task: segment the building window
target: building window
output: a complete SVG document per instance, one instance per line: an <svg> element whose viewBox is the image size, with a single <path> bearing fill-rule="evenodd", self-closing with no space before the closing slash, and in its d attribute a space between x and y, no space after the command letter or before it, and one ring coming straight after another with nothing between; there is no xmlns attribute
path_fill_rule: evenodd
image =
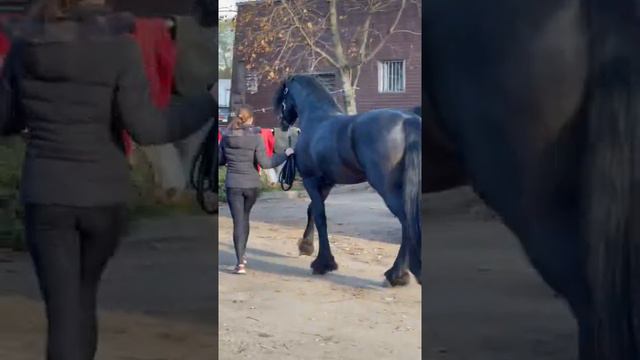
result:
<svg viewBox="0 0 640 360"><path fill-rule="evenodd" d="M246 77L246 88L248 93L251 94L256 94L258 91L258 77L257 73L253 72L247 72Z"/></svg>
<svg viewBox="0 0 640 360"><path fill-rule="evenodd" d="M393 60L389 61L382 61L378 62L378 91L381 93L400 93L405 92L406 77L405 62L404 60Z"/></svg>

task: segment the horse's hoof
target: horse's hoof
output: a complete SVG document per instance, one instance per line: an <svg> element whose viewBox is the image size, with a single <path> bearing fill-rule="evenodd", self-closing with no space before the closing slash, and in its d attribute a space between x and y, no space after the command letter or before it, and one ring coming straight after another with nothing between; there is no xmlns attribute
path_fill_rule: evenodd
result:
<svg viewBox="0 0 640 360"><path fill-rule="evenodd" d="M298 241L298 246L300 255L311 256L313 255L314 251L314 246L312 241L305 240L304 238L303 238Z"/></svg>
<svg viewBox="0 0 640 360"><path fill-rule="evenodd" d="M385 274L386 281L390 286L394 287L401 286L405 286L409 284L410 282L410 275L408 271L403 271L402 273L398 274L398 273L391 270L388 270Z"/></svg>
<svg viewBox="0 0 640 360"><path fill-rule="evenodd" d="M334 259L332 255L328 258L317 258L311 263L311 267L314 275L323 275L327 273L338 269L338 265Z"/></svg>

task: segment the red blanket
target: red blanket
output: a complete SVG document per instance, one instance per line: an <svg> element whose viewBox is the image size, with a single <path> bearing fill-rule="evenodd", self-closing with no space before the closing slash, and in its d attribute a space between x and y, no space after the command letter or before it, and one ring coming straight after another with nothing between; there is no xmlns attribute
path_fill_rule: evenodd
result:
<svg viewBox="0 0 640 360"><path fill-rule="evenodd" d="M269 157L272 157L273 155L274 150L275 146L275 138L273 133L271 129L261 129L261 133L265 146L266 152Z"/></svg>
<svg viewBox="0 0 640 360"><path fill-rule="evenodd" d="M10 48L10 42L8 38L4 33L0 32L0 57L4 58L8 53Z"/></svg>
<svg viewBox="0 0 640 360"><path fill-rule="evenodd" d="M134 36L142 51L144 65L147 76L150 82L150 90L152 98L156 106L164 108L169 105L171 98L176 60L176 49L173 40L164 20L160 19L137 19ZM125 132L124 136L127 155L131 155L132 145L129 135Z"/></svg>

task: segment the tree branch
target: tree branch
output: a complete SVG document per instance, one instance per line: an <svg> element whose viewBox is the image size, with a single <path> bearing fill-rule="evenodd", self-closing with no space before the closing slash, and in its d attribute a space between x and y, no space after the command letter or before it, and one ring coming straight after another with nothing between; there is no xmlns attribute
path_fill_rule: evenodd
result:
<svg viewBox="0 0 640 360"><path fill-rule="evenodd" d="M283 0L282 2L286 9L289 13L295 24L298 29L310 48L325 57L327 61L329 61L334 67L339 67L338 62L334 59L327 53L323 50L317 47L311 37L307 34L299 20L290 7L287 0Z"/></svg>
<svg viewBox="0 0 640 360"><path fill-rule="evenodd" d="M370 62L384 46L390 37L397 32L396 29L401 19L403 14L406 7L406 0L401 0L401 6L392 24L387 33L374 49L372 50L370 54L366 57L364 62Z"/></svg>

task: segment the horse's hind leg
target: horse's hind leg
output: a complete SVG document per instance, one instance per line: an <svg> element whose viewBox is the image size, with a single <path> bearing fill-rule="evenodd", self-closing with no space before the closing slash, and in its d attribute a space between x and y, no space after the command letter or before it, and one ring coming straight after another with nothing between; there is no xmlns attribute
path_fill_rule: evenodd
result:
<svg viewBox="0 0 640 360"><path fill-rule="evenodd" d="M319 237L319 249L317 257L311 265L314 274L325 274L330 271L337 270L338 266L331 252L328 236L324 201L326 197L322 194L328 194L332 186L324 183L321 179L313 178L303 180L304 185L311 199L311 204L314 222L315 222Z"/></svg>
<svg viewBox="0 0 640 360"><path fill-rule="evenodd" d="M417 239L418 245L409 251L409 267L411 271L414 275L418 284L422 285L422 278L421 274L422 270L421 262L422 258L421 253L421 239Z"/></svg>
<svg viewBox="0 0 640 360"><path fill-rule="evenodd" d="M392 267L385 272L385 277L388 282L391 286L404 286L410 283L410 275L408 270L409 258L409 247L407 243L406 236L405 226L403 225L402 237L403 237L399 251L395 261Z"/></svg>
<svg viewBox="0 0 640 360"><path fill-rule="evenodd" d="M303 236L298 243L300 255L305 255L309 256L313 255L314 250L314 246L313 242L314 238L315 225L313 217L313 209L312 203L308 205L307 214L307 224ZM331 187L323 189L322 193L322 197L323 201L327 198L330 192Z"/></svg>
<svg viewBox="0 0 640 360"><path fill-rule="evenodd" d="M410 244L408 234L408 224L403 208L402 196L400 191L391 191L383 192L377 189L385 189L385 187L373 182L376 185L373 185L382 197L389 210L397 217L402 225L402 238L400 247L396 258L392 267L385 272L385 278L389 285L394 286L404 286L410 283L409 265L410 261Z"/></svg>

